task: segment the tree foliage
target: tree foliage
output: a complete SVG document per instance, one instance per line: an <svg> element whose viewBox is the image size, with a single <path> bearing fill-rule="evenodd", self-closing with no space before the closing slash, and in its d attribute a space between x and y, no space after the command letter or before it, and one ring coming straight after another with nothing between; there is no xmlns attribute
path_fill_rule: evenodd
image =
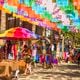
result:
<svg viewBox="0 0 80 80"><path fill-rule="evenodd" d="M62 32L63 36L64 34L65 41L68 40L72 42L72 45L77 46L79 46L80 48L80 32L78 33L72 32L68 31L70 32Z"/></svg>

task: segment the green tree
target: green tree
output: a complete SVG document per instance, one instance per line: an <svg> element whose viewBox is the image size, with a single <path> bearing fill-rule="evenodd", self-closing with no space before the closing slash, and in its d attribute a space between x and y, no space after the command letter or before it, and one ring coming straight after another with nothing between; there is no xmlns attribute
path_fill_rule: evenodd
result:
<svg viewBox="0 0 80 80"><path fill-rule="evenodd" d="M68 32L64 32L63 30L62 34L64 35L65 41L68 40L72 42L72 46L76 46L75 47L79 46L80 48L80 32L77 33L69 31Z"/></svg>

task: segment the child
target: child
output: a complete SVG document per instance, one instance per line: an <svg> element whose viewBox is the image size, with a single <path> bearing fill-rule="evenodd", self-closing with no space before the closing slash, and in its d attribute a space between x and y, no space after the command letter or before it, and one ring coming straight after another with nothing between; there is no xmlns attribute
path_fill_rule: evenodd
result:
<svg viewBox="0 0 80 80"><path fill-rule="evenodd" d="M57 68L58 64L58 57L54 57L53 62L53 66Z"/></svg>
<svg viewBox="0 0 80 80"><path fill-rule="evenodd" d="M42 65L42 67L44 67L45 59L45 55L43 54L41 55L40 56L40 62Z"/></svg>
<svg viewBox="0 0 80 80"><path fill-rule="evenodd" d="M24 72L25 76L28 71L30 75L31 71L31 54L29 52L30 49L28 47L28 50L25 50L25 54L24 59L26 63L25 74Z"/></svg>

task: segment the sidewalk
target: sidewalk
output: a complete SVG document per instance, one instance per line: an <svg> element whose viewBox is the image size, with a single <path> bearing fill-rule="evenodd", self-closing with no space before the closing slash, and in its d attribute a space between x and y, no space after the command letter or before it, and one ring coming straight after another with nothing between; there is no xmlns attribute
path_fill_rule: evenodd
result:
<svg viewBox="0 0 80 80"><path fill-rule="evenodd" d="M33 70L32 74L28 76L25 76L21 75L18 80L80 80L80 67L79 67L75 64L63 64L59 65L60 66L56 69L57 68L49 69L44 69L40 67L37 67L37 68Z"/></svg>

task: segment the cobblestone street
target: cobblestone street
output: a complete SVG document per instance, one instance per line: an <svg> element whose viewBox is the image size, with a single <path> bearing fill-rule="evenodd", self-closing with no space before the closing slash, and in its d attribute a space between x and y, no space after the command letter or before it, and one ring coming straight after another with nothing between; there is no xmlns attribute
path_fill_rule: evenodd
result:
<svg viewBox="0 0 80 80"><path fill-rule="evenodd" d="M40 66L33 70L31 74L31 75L26 76L20 75L19 79L17 80L80 80L80 67L79 67L75 64L60 64L58 68L56 69L57 68L49 69L44 69L40 67Z"/></svg>

